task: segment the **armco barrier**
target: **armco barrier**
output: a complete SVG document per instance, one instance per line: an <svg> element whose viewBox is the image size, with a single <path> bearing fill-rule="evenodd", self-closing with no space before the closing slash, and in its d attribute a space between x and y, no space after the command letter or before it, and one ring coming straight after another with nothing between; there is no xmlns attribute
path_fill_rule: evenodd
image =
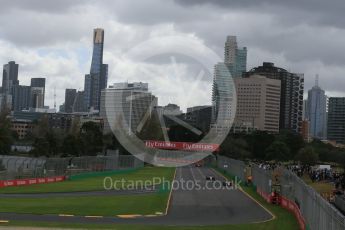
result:
<svg viewBox="0 0 345 230"><path fill-rule="evenodd" d="M298 222L300 229L301 230L305 230L306 228L305 220L304 219L301 213L299 208L296 203L290 200L285 197L281 197L281 199L280 206L289 211L293 213ZM266 200L266 202L271 203L272 201L272 195L265 192L257 188L257 192L262 198Z"/></svg>
<svg viewBox="0 0 345 230"><path fill-rule="evenodd" d="M0 188L2 187L21 186L36 184L50 183L55 182L61 182L65 180L67 178L64 176L58 176L56 177L38 178L25 179L11 180L0 181Z"/></svg>
<svg viewBox="0 0 345 230"><path fill-rule="evenodd" d="M303 217L299 208L295 202L291 201L288 199L284 197L281 197L281 203L280 205L284 208L288 210L294 214L299 224L301 230L307 229L306 228L306 226L305 221Z"/></svg>

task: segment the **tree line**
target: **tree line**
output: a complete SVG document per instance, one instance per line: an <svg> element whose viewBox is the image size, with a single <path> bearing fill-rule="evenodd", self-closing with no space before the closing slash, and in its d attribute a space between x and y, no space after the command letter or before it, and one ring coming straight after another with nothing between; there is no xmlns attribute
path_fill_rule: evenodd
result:
<svg viewBox="0 0 345 230"><path fill-rule="evenodd" d="M229 134L220 147L220 154L228 156L237 159L254 159L270 161L297 161L306 164L313 165L319 162L323 162L336 163L342 165L345 169L345 149L340 149L316 139L309 143L305 142L301 135L292 132L287 130L283 130L278 134L273 134L263 131L255 131L251 134L241 133Z"/></svg>

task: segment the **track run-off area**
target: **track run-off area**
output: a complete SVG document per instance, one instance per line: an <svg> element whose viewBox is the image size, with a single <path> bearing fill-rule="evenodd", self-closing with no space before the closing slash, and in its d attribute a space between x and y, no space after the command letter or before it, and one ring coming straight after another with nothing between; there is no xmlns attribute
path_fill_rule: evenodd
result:
<svg viewBox="0 0 345 230"><path fill-rule="evenodd" d="M32 185L0 190L0 220L32 222L54 222L76 224L127 224L150 225L181 226L211 226L263 223L272 221L276 216L240 188L233 185L229 187L223 184L228 180L213 168L189 166L176 168L164 168L146 167L130 173L110 177L114 180L126 179L126 181L132 180L148 180L154 177L159 177L169 182L169 190L160 185L155 185L149 188L112 190L88 190L87 183L93 188L100 188L103 183L104 177L76 180L73 185L73 181L69 181L43 185ZM79 191L75 186L83 184ZM215 178L209 181L205 178ZM83 187L87 191L80 191ZM93 184L97 181L97 185Z"/></svg>

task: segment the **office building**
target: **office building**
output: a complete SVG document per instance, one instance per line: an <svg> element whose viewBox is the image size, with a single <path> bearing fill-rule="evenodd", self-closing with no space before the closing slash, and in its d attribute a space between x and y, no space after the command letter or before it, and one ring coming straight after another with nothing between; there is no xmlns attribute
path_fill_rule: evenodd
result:
<svg viewBox="0 0 345 230"><path fill-rule="evenodd" d="M0 112L4 110L8 111L11 110L12 106L12 95L10 95L0 94Z"/></svg>
<svg viewBox="0 0 345 230"><path fill-rule="evenodd" d="M44 78L31 78L31 82L30 86L34 88L42 88L43 90L42 96L43 94L42 102L43 106L41 107L44 107L45 97L45 89L46 79Z"/></svg>
<svg viewBox="0 0 345 230"><path fill-rule="evenodd" d="M29 135L31 134L32 136L32 133L35 127L35 122L31 120L17 119L12 119L11 122L11 130L17 133L18 137L19 140L25 139Z"/></svg>
<svg viewBox="0 0 345 230"><path fill-rule="evenodd" d="M30 101L31 87L29 86L19 85L15 85L13 88L13 108L11 108L15 111L28 110L30 106Z"/></svg>
<svg viewBox="0 0 345 230"><path fill-rule="evenodd" d="M99 28L94 29L93 36L93 51L91 64L90 73L85 75L84 92L84 102L86 110L92 109L99 110L100 106L100 101L101 91L107 87L108 71L108 65L103 63L104 34L104 30Z"/></svg>
<svg viewBox="0 0 345 230"><path fill-rule="evenodd" d="M304 78L303 74L291 73L284 69L283 68L275 67L273 63L265 62L264 61L263 65L252 69L244 74L244 78L248 78L254 75L260 75L272 79L280 80L281 82L280 112L280 117L279 126L280 130L285 129L297 133L301 132L303 109L303 102L304 82Z"/></svg>
<svg viewBox="0 0 345 230"><path fill-rule="evenodd" d="M176 115L181 115L182 113L181 108L180 110L180 106L177 106L179 105L169 103L169 104L163 107L162 106L162 110L163 114L167 115L178 116Z"/></svg>
<svg viewBox="0 0 345 230"><path fill-rule="evenodd" d="M327 125L328 129L327 133L328 137L328 140L333 141L334 141L338 144L345 144L345 97L330 97L328 103L328 120Z"/></svg>
<svg viewBox="0 0 345 230"><path fill-rule="evenodd" d="M40 87L31 87L30 90L30 108L37 109L43 109L44 107L44 88Z"/></svg>
<svg viewBox="0 0 345 230"><path fill-rule="evenodd" d="M85 99L84 94L86 92L82 91L78 91L76 94L73 104L73 107L72 112L81 112L88 111L85 108L84 97Z"/></svg>
<svg viewBox="0 0 345 230"><path fill-rule="evenodd" d="M11 95L13 90L13 86L17 85L19 84L18 77L18 71L19 65L14 62L16 61L11 61L9 62L3 66L3 70L2 89L2 93L5 95Z"/></svg>
<svg viewBox="0 0 345 230"><path fill-rule="evenodd" d="M64 106L65 104L64 111L67 113L72 113L73 111L73 107L74 103L77 93L76 89L66 89L65 92L65 101Z"/></svg>
<svg viewBox="0 0 345 230"><path fill-rule="evenodd" d="M236 107L235 88L234 84L233 79L226 64L222 63L219 63L215 65L214 71L214 75L212 91L212 119L211 124L213 128L217 134L226 134L230 129L235 115Z"/></svg>
<svg viewBox="0 0 345 230"><path fill-rule="evenodd" d="M266 78L266 77L258 75L254 75L249 78L236 78L234 79L236 87L237 97L237 106L235 120L235 126L239 126L251 128L253 130L267 131L273 133L279 133L280 104L281 86L280 80Z"/></svg>
<svg viewBox="0 0 345 230"><path fill-rule="evenodd" d="M201 131L205 134L209 132L211 122L212 114L212 106L207 105L209 106L196 106L188 108L187 107L187 112L178 116L179 118L185 122Z"/></svg>
<svg viewBox="0 0 345 230"><path fill-rule="evenodd" d="M227 39L225 43L224 52L224 62L228 67L232 77L242 77L243 72L246 72L247 58L247 49L246 47L240 48L238 47L237 42L237 37L235 36L227 36Z"/></svg>
<svg viewBox="0 0 345 230"><path fill-rule="evenodd" d="M151 114L154 107L157 106L157 98L148 91L148 83L135 82L133 83L116 83L106 89L102 90L101 97L100 117L102 117L104 121L104 133L108 133L112 131L111 127L114 129L122 129L124 132L133 133L141 132L138 130L139 124L144 125L147 115Z"/></svg>
<svg viewBox="0 0 345 230"><path fill-rule="evenodd" d="M308 96L306 114L306 118L309 122L309 133L310 137L323 140L324 139L326 139L327 135L326 136L327 130L327 98L325 94L325 91L321 89L318 85L318 77L317 75L316 84L308 92Z"/></svg>
<svg viewBox="0 0 345 230"><path fill-rule="evenodd" d="M18 77L18 73L19 65L14 62L16 61L11 61L9 62L3 66L2 87L2 92L0 92L2 95L1 99L2 99L1 105L2 107L0 109L4 109L4 108L8 109L12 109L13 105L13 87L17 85L19 85Z"/></svg>

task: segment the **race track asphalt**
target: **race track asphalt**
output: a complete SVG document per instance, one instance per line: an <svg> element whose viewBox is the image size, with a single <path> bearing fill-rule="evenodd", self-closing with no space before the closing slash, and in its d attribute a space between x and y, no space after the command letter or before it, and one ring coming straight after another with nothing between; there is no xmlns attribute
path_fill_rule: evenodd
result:
<svg viewBox="0 0 345 230"><path fill-rule="evenodd" d="M273 216L239 189L229 188L223 187L222 182L226 180L212 169L204 167L199 167L189 166L177 168L174 186L167 215L152 217L147 217L143 216L135 218L105 217L62 216L54 215L41 215L27 214L5 213L0 213L0 219L24 221L44 221L74 223L93 223L106 224L110 223L133 224L170 225L188 226L189 225L217 225L232 224L251 223L265 221L273 218ZM206 176L212 176L216 179L214 182L206 180ZM82 192L86 194L91 192ZM120 196L125 193L119 193Z"/></svg>

